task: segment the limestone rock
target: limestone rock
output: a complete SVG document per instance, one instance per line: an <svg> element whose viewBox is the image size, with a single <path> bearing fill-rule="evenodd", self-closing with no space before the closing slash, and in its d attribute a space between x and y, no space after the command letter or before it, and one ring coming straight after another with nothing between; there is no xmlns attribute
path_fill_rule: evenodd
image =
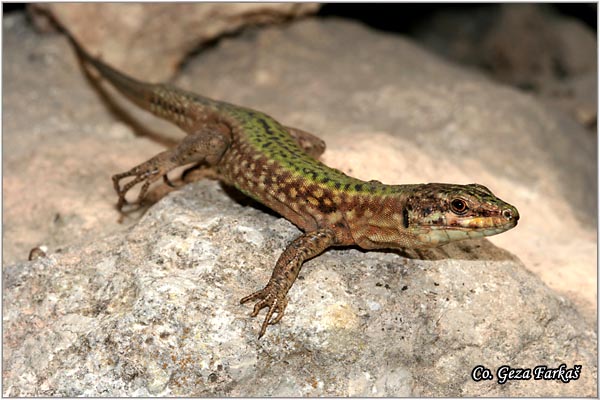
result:
<svg viewBox="0 0 600 400"><path fill-rule="evenodd" d="M365 180L377 179L385 183L451 182L484 184L500 197L517 206L522 216L517 229L491 238L492 242L514 253L547 283L577 301L592 319L596 318L597 261L596 206L597 202L596 139L561 112L547 107L530 95L492 82L478 74L443 61L403 37L378 33L348 22L308 20L291 25L288 29L268 28L256 39L257 49L249 48L244 40L223 42L216 49L191 62L179 81L179 85L201 93L219 93L219 99L265 111L286 124L315 133L326 141L325 163ZM216 80L202 72L216 70L229 79ZM236 58L235 62L224 64L222 60Z"/></svg>
<svg viewBox="0 0 600 400"><path fill-rule="evenodd" d="M486 241L449 247L431 254L399 254L390 252L330 251L307 264L292 291L286 317L259 344L254 340L260 321L248 317L249 308L237 305L239 298L264 285L281 250L299 232L288 223L253 208L241 208L209 181L189 186L155 204L141 220L134 216L117 225L110 175L126 170L162 150L163 126L145 117L116 115L85 80L64 37L35 34L21 16L15 15L4 18L5 81L3 101L4 279L4 390L6 395L303 395L564 395L595 395L596 201L596 139L558 112L547 108L537 100L437 58L405 38L376 32L355 24L337 20L310 20L224 39L190 63L177 80L179 86L213 97L265 111L284 123L316 133L328 142L325 162L355 176L390 183L447 182L484 184L519 208L522 218L517 228L491 240L517 256L553 290L547 288L510 255ZM582 364L582 378L568 384L533 381L504 384L471 382L470 371L480 363L494 369L503 364L526 367ZM49 257L30 263L17 263L37 245L47 244ZM583 321L577 310L583 310L590 321Z"/></svg>
<svg viewBox="0 0 600 400"><path fill-rule="evenodd" d="M181 87L213 97L265 111L285 123L319 134L328 144L324 162L360 178L381 180L387 183L449 182L483 184L519 208L522 218L518 228L491 240L514 253L548 284L575 301L591 320L596 321L596 284L596 139L557 111L544 106L530 96L493 83L475 73L444 62L403 37L378 33L348 22L309 20L283 28L273 28L224 40L192 61L176 83ZM44 36L32 32L18 15L5 18L5 59L4 134L4 249L5 263L25 259L34 246L47 245L52 253L63 244L121 230L134 222L131 218L118 225L110 176L144 161L181 137L177 128L126 105L124 101L111 108L85 80L69 45L60 35Z"/></svg>
<svg viewBox="0 0 600 400"><path fill-rule="evenodd" d="M421 43L447 58L478 69L492 78L518 87L537 96L542 101L565 112L591 131L596 132L597 108L597 41L595 31L577 19L557 14L546 4L489 4L470 7L468 11L447 7L435 13L431 19L416 29L415 36ZM596 4L588 4L588 12L596 15Z"/></svg>
<svg viewBox="0 0 600 400"><path fill-rule="evenodd" d="M250 206L237 204L216 182L203 181L166 196L125 234L101 238L82 246L67 248L40 260L8 266L4 272L4 396L363 396L596 396L596 335L569 302L549 289L514 257L483 240L459 243L412 259L393 252L363 252L355 249L331 250L307 263L292 290L285 318L257 342L256 337L261 320L249 317L251 307L238 304L241 297L265 285L278 256L299 231L288 222ZM542 364L556 368L563 363L582 366L580 378L567 384L555 381L513 381L502 386L495 381L473 382L471 372L478 364L494 369L503 364L530 369Z"/></svg>
<svg viewBox="0 0 600 400"><path fill-rule="evenodd" d="M91 53L100 55L113 65L142 79L162 81L171 78L185 57L205 43L236 31L245 26L281 22L316 12L320 6L315 3L120 3L39 3L30 5L30 10L35 22L43 19L37 24L45 24L40 9L50 13L63 25L66 26Z"/></svg>

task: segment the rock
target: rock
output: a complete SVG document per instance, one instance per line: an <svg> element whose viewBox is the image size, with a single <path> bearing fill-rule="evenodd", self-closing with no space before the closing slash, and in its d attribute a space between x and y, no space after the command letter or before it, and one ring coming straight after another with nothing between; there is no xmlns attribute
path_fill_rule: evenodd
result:
<svg viewBox="0 0 600 400"><path fill-rule="evenodd" d="M501 7L498 19L482 43L485 64L495 76L501 80L519 86L536 88L544 81L556 79L557 73L569 64L561 62L563 50L560 36L549 21L550 15L537 5L531 4L507 5Z"/></svg>
<svg viewBox="0 0 600 400"><path fill-rule="evenodd" d="M579 123L594 130L597 117L597 69L597 47L596 34L580 22L570 18L560 17L547 12L539 5L524 4L520 5L510 5L504 4L497 24L483 41L482 50L487 66L500 80L531 89L545 101L568 112ZM579 84L583 80L585 84Z"/></svg>
<svg viewBox="0 0 600 400"><path fill-rule="evenodd" d="M4 170L3 189L6 194L3 205L5 221L3 243L4 263L26 260L32 248L45 244L51 253L73 241L88 241L106 233L122 230L134 222L127 219L123 225L116 223L118 216L114 209L114 192L110 184L110 175L131 168L131 163L141 162L150 154L158 153L164 149L163 145L147 139L160 125L138 133L151 133L144 138L135 138L135 125L126 125L127 120L113 114L85 79L74 55L61 35L37 35L26 23L23 15L14 14L4 18L5 42L9 56L3 66L7 77L4 88L8 96L3 99L5 151L3 161Z"/></svg>
<svg viewBox="0 0 600 400"><path fill-rule="evenodd" d="M498 5L486 4L463 9L446 8L434 14L430 20L419 26L415 34L418 41L445 57L467 65L476 67L491 78L519 87L536 95L544 102L565 112L582 125L595 132L597 101L597 46L596 33L578 20L557 14L550 6L542 4L508 4ZM588 11L596 14L595 5Z"/></svg>
<svg viewBox="0 0 600 400"><path fill-rule="evenodd" d="M436 181L484 184L500 197L517 206L522 216L517 229L492 238L492 242L511 251L547 283L575 300L593 321L596 317L597 262L596 207L597 200L596 139L561 112L546 107L531 96L492 82L475 73L444 62L402 37L378 33L350 23L332 20L325 22L308 20L293 25L283 31L277 28L267 29L256 39L257 48L249 48L244 40L225 42L190 63L177 84L196 92L218 94L220 99L265 111L287 125L299 127L323 137L328 146L323 158L326 163L365 180L377 179L385 183L415 183ZM216 80L204 72L217 70L229 79Z"/></svg>
<svg viewBox="0 0 600 400"><path fill-rule="evenodd" d="M126 232L67 249L39 260L5 267L4 277L4 347L4 396L347 396L596 396L596 337L593 326L586 324L570 302L555 294L514 257L484 240L464 242L413 259L391 252L365 252L354 249L331 250L307 263L292 290L286 316L259 341L255 340L263 313L255 320L248 315L252 307L238 304L241 297L265 285L279 253L300 232L284 219L236 202L215 182L205 181L185 186L152 207L140 221ZM580 378L567 384L554 381L514 381L501 386L495 381L473 382L470 373L479 364L494 370L503 364L530 369L542 364L557 368L562 363L582 366Z"/></svg>
<svg viewBox="0 0 600 400"><path fill-rule="evenodd" d="M98 54L115 66L141 79L163 81L171 78L185 58L203 44L251 25L279 23L316 12L320 6L316 3L149 3L38 3L29 6L30 13L38 26L48 27L43 13L49 13L71 32L93 54Z"/></svg>
<svg viewBox="0 0 600 400"><path fill-rule="evenodd" d="M180 87L265 111L284 122L316 133L329 143L323 160L333 166L364 179L378 179L387 183L412 183L438 181L484 184L520 209L522 217L518 228L491 240L518 255L526 265L552 287L574 300L592 321L596 318L596 156L596 140L558 111L548 109L529 96L495 84L474 73L446 63L403 38L377 33L350 23L330 20L326 22L309 21L224 40L190 64L177 83ZM126 170L163 150L163 143L173 144L182 135L176 128L121 102L111 109L99 100L98 93L84 80L71 48L61 36L38 36L25 27L21 16L5 18L7 57L5 61L4 136L5 153L4 262L26 259L32 248L46 244L51 252L65 244L121 230L134 223L135 219L126 219L123 226L116 224L115 197L109 176Z"/></svg>
<svg viewBox="0 0 600 400"><path fill-rule="evenodd" d="M560 294L545 287L508 253L485 241L445 248L440 253L404 254L352 250L330 251L307 264L293 289L286 317L257 344L255 337L260 321L248 317L249 307L236 305L240 297L265 284L277 255L298 232L286 222L251 208L239 208L210 183L188 186L155 204L140 221L134 216L117 225L110 175L126 170L162 150L163 126L139 114L114 115L84 78L64 37L33 34L20 15L5 17L4 176L5 324L5 394L116 395L376 395L595 395L596 207L596 140L560 112L548 109L534 98L489 81L480 75L444 62L403 37L378 33L358 25L337 20L308 20L222 40L188 65L176 82L184 88L267 112L283 122L319 134L328 144L324 162L364 179L378 179L387 183L447 182L484 184L519 208L522 218L516 229L493 238L493 243L517 255L526 266ZM562 385L536 381L503 384L471 382L470 371L480 363L494 370L504 363L532 368L541 363L551 366L582 364L581 380ZM32 263L14 263L26 259L32 248L46 244L48 257Z"/></svg>

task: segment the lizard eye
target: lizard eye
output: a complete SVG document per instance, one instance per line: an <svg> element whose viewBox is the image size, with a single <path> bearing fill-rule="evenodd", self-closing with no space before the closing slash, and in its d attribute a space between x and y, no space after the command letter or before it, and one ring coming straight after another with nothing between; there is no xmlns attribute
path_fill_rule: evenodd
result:
<svg viewBox="0 0 600 400"><path fill-rule="evenodd" d="M462 215L468 210L468 208L465 201L461 199L457 198L452 200L450 206L451 204L451 209L455 214Z"/></svg>

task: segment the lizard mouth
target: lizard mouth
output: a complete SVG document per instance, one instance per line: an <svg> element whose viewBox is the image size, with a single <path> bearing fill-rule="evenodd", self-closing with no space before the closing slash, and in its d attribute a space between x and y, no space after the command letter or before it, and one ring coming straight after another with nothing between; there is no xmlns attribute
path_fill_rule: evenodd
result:
<svg viewBox="0 0 600 400"><path fill-rule="evenodd" d="M423 247L435 247L449 242L467 239L477 239L502 233L514 227L517 223L515 219L508 221L504 220L500 224L499 221L490 221L490 217L484 218L479 217L476 219L471 218L467 221L462 221L462 224L421 226L418 234L416 235Z"/></svg>
<svg viewBox="0 0 600 400"><path fill-rule="evenodd" d="M514 216L512 214L508 217L504 215L489 217L479 217L457 218L448 218L446 226L437 226L438 229L474 231L495 231L502 232L516 226L519 218L518 215Z"/></svg>
<svg viewBox="0 0 600 400"><path fill-rule="evenodd" d="M495 235L504 232L513 228L517 225L517 219L513 219L508 221L506 219L494 217L476 217L474 218L465 219L458 223L457 222L447 225L441 225L423 226L424 230L435 231L437 235L447 235L453 238L457 239L462 237L467 238L477 238Z"/></svg>

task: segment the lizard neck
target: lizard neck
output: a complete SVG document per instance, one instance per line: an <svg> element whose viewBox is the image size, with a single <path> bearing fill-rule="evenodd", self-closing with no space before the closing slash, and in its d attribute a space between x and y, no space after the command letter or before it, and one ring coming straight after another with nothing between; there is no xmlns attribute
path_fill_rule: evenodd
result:
<svg viewBox="0 0 600 400"><path fill-rule="evenodd" d="M365 249L386 248L398 248L415 247L419 240L411 233L409 216L407 206L407 197L409 192L396 186L378 184L371 192L360 192L348 193L348 200L343 208L343 215L354 243ZM373 183L365 183L368 185Z"/></svg>

